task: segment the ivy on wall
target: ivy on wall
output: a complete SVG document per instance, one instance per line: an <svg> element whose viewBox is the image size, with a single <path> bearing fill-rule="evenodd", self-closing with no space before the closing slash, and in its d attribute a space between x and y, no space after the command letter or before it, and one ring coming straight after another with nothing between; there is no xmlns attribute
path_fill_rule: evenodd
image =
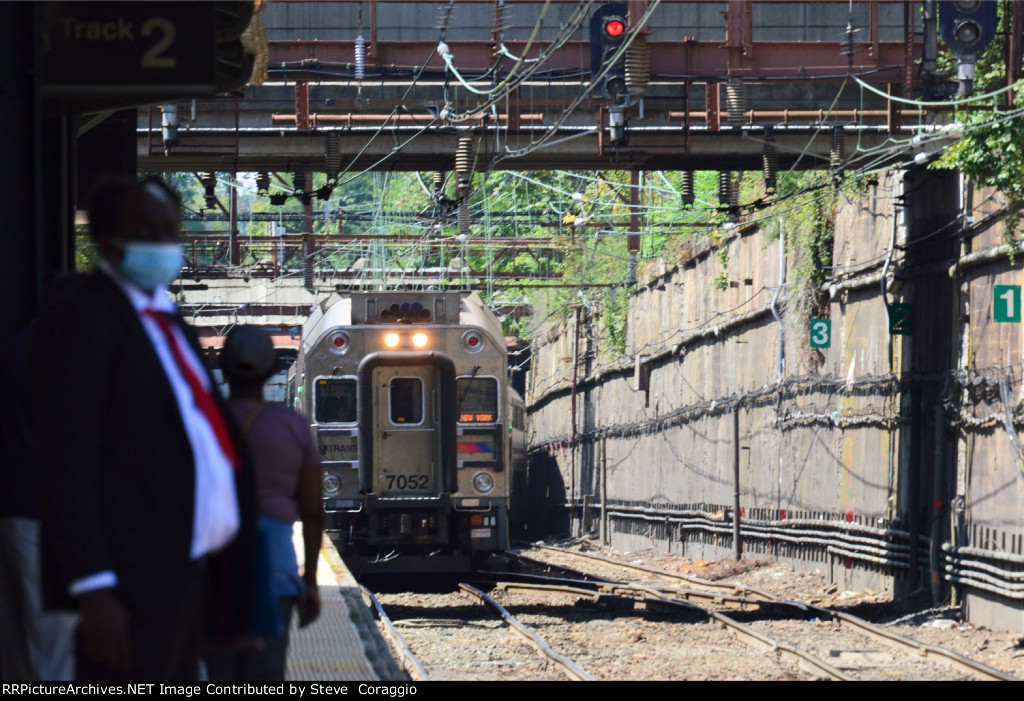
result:
<svg viewBox="0 0 1024 701"><path fill-rule="evenodd" d="M1006 6L999 4L999 26L994 40L977 58L974 91L975 95L996 94L985 102L975 101L954 114L954 122L962 127L962 135L930 164L929 168L958 170L978 185L997 189L1006 200L1007 210L1003 238L1016 251L1020 247L1014 235L1024 217L1024 122L1020 108L1013 104L1013 92L995 92L1007 85L1006 62ZM950 52L946 52L940 56L940 65L952 69L956 61ZM1023 87L1019 84L1015 87L1017 92Z"/></svg>

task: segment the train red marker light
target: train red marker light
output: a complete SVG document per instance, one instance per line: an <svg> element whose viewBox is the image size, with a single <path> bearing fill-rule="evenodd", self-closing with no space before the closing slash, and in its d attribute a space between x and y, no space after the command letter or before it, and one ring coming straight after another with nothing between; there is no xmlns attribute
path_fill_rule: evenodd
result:
<svg viewBox="0 0 1024 701"><path fill-rule="evenodd" d="M464 346L470 353L476 353L483 349L484 345L484 340L482 335L476 331L467 331L462 338Z"/></svg>
<svg viewBox="0 0 1024 701"><path fill-rule="evenodd" d="M350 344L350 340L348 334L343 331L334 331L329 338L329 349L336 355L344 355L348 351Z"/></svg>

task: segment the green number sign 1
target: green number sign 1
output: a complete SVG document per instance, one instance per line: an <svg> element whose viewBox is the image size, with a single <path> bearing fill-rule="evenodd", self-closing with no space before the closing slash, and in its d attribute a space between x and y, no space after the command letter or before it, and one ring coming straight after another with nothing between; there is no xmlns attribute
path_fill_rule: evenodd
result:
<svg viewBox="0 0 1024 701"><path fill-rule="evenodd" d="M1021 285L994 285L993 320L997 322L1021 322Z"/></svg>
<svg viewBox="0 0 1024 701"><path fill-rule="evenodd" d="M831 341L831 321L826 319L810 319L810 346L813 348L826 348L830 347Z"/></svg>

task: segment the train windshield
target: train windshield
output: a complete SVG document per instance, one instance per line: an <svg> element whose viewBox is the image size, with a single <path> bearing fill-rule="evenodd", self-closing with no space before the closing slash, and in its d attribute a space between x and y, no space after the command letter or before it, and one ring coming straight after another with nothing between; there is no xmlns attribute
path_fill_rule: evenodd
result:
<svg viewBox="0 0 1024 701"><path fill-rule="evenodd" d="M356 381L352 379L330 378L318 378L315 383L315 394L314 399L315 419L316 423L351 423L356 421Z"/></svg>
<svg viewBox="0 0 1024 701"><path fill-rule="evenodd" d="M498 404L498 384L496 378L471 376L457 379L457 389L459 421L463 423L492 423L498 420L497 412Z"/></svg>
<svg viewBox="0 0 1024 701"><path fill-rule="evenodd" d="M391 422L395 424L420 424L423 420L423 384L421 378L392 378L390 385L390 400Z"/></svg>

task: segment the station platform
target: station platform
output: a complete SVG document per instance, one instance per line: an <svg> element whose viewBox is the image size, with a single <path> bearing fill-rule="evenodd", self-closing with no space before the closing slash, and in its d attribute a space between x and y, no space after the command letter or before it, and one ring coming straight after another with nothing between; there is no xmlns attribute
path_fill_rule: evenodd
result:
<svg viewBox="0 0 1024 701"><path fill-rule="evenodd" d="M375 622L358 584L348 571L330 542L325 537L317 572L321 603L320 618L305 629L299 629L293 616L285 678L290 681L409 681L409 677L393 658ZM296 525L295 534L296 551L301 561L302 550L300 528Z"/></svg>

